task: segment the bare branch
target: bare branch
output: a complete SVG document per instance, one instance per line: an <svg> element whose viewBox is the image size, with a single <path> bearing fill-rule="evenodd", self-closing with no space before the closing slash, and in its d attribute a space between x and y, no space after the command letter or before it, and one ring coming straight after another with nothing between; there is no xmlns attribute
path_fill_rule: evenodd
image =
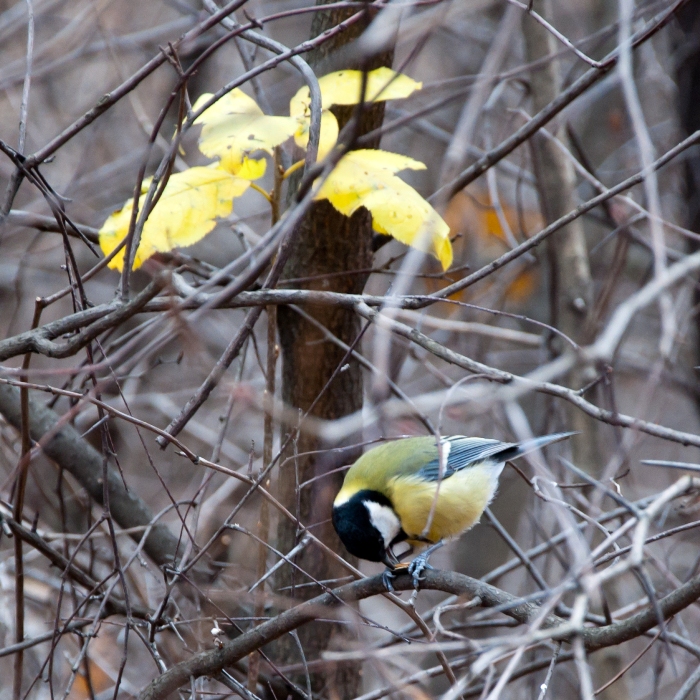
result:
<svg viewBox="0 0 700 700"><path fill-rule="evenodd" d="M271 641L319 617L330 615L328 610L341 604L363 599L386 592L381 575L351 583L303 603L225 644L222 648L203 652L173 667L152 682L139 696L139 700L161 700L194 677L213 675ZM525 602L493 586L457 573L431 570L426 572L420 587L426 590L437 590L471 598L480 597L482 607L500 608L505 614L523 624L527 624L539 615L540 610L537 605ZM633 639L654 627L658 621L652 607L647 609L623 621L602 627L582 629L579 635L587 651L591 651ZM658 605L665 619L678 613L700 598L700 576L696 576L659 601ZM549 614L542 626L549 631L552 639L571 640L570 623L559 617ZM401 574L392 582L397 591L412 590L413 582L409 575ZM558 626L566 629L562 637L556 633Z"/></svg>

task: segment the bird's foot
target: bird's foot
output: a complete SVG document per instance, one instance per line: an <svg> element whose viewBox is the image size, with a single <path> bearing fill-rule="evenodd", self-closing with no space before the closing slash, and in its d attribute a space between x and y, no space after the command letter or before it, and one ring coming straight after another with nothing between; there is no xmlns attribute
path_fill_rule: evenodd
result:
<svg viewBox="0 0 700 700"><path fill-rule="evenodd" d="M413 579L414 588L418 590L421 579L422 581L421 574L427 569L434 569L428 562L429 558L433 552L442 547L444 543L442 540L431 546L422 553L413 559L408 566L408 571Z"/></svg>
<svg viewBox="0 0 700 700"><path fill-rule="evenodd" d="M396 578L399 572L408 571L410 565L407 563L399 563L391 567L387 567L382 577L384 584L388 592L394 592L392 580Z"/></svg>
<svg viewBox="0 0 700 700"><path fill-rule="evenodd" d="M421 574L427 569L434 569L428 562L429 554L430 553L426 552L415 557L408 567L408 573L412 576L414 587L417 590L422 579Z"/></svg>
<svg viewBox="0 0 700 700"><path fill-rule="evenodd" d="M387 568L382 575L382 581L388 593L394 593L394 589L392 581L396 576L393 570Z"/></svg>

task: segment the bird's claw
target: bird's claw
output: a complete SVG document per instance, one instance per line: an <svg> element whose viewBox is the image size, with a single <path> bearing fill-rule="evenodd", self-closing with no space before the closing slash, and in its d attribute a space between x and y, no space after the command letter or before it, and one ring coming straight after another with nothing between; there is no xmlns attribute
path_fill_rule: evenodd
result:
<svg viewBox="0 0 700 700"><path fill-rule="evenodd" d="M408 573L412 576L414 587L417 591L422 579L421 574L427 569L434 569L428 562L428 558L425 554L421 554L414 559L409 565L408 569Z"/></svg>
<svg viewBox="0 0 700 700"><path fill-rule="evenodd" d="M382 581L388 593L394 593L394 588L392 583L392 579L396 577L395 573L390 569L387 568L382 575Z"/></svg>

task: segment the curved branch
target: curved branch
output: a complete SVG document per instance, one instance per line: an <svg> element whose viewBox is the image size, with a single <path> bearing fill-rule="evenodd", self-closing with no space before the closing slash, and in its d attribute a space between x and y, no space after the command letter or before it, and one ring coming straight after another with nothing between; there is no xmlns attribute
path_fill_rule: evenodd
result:
<svg viewBox="0 0 700 700"><path fill-rule="evenodd" d="M96 502L103 503L103 456L81 437L79 433L69 424L64 424L64 418L31 396L29 401L30 419L30 433L32 440L40 444L47 457L73 475ZM150 526L155 517L147 505L136 493L127 489L119 474L114 469L108 468L108 481L110 510L116 522L124 529L141 526ZM164 523L155 523L146 538L144 549L152 560L159 565L171 565L177 556L179 541ZM3 383L0 387L0 412L10 424L19 430L21 423L19 389ZM140 532L133 538L139 541L141 536Z"/></svg>
<svg viewBox="0 0 700 700"><path fill-rule="evenodd" d="M293 608L228 642L222 648L203 652L173 667L150 683L139 696L139 700L161 700L192 678L214 675L261 647L308 622L328 615L328 610L341 604L356 601L386 592L382 577L378 575L351 583L316 597ZM666 620L700 598L700 574L659 601L656 609L649 608L623 621L598 628L585 628L579 633L587 650L591 651L623 642L640 636L658 624L657 609ZM428 570L421 584L423 589L440 591L473 598L480 597L482 607L502 609L503 613L523 624L533 621L540 612L539 606L529 603L495 587L467 576L453 572ZM572 635L570 624L560 616L548 615L540 627L552 630L551 638L569 641ZM399 573L393 583L396 591L412 590L412 578L406 573ZM556 627L565 628L560 637L556 633Z"/></svg>
<svg viewBox="0 0 700 700"><path fill-rule="evenodd" d="M483 376L489 381L508 386L509 398L525 392L536 391L566 400L583 412L596 419L612 425L639 430L653 436L687 445L700 446L700 435L676 430L663 425L643 420L635 417L599 407L588 401L577 391L549 381L541 381L530 376L520 376L485 365L450 349L418 330L381 314L361 301L356 307L359 315L366 319L387 325L392 332L418 345L446 362ZM355 414L338 421L328 429L327 436L336 439L355 430L359 422L368 418ZM563 374L574 364L575 355L562 355L550 365L551 374ZM472 390L471 399L480 401L480 410L484 410L484 393L477 387ZM700 264L700 253L691 261L696 265ZM597 344L583 350L596 350Z"/></svg>
<svg viewBox="0 0 700 700"><path fill-rule="evenodd" d="M322 104L321 93L317 77L309 65L300 55L290 55L289 61L301 74L309 89L311 101L311 111L309 137L305 163L307 168L311 167L316 161L320 137ZM246 40L269 51L278 55L292 54L290 48L272 39L251 30L246 30L240 35ZM240 25L228 16L221 20L222 25L229 30L233 29ZM204 0L204 5L212 14L218 12L219 8L213 0Z"/></svg>
<svg viewBox="0 0 700 700"><path fill-rule="evenodd" d="M8 515L0 512L0 523L6 524L14 536L19 538L44 556L54 566L65 575L88 591L100 593L103 591L103 583L95 579L76 562L67 558L53 547L37 533L26 528ZM140 606L128 605L111 591L103 612L106 616L116 614L125 616L130 615L137 618L148 619L151 614L151 610ZM0 652L0 656L9 655L8 648L3 648Z"/></svg>
<svg viewBox="0 0 700 700"><path fill-rule="evenodd" d="M25 168L30 169L40 164L74 136L90 124L135 88L146 78L175 54L180 47L197 38L241 6L245 4L245 0L234 0L190 30L184 34L168 48L160 51L149 61L119 86L98 100L95 106L66 128L52 140L26 159L24 163Z"/></svg>
<svg viewBox="0 0 700 700"><path fill-rule="evenodd" d="M599 63L597 67L591 68L566 89L522 127L492 150L464 171L459 176L436 191L431 197L431 201L446 201L463 189L491 167L508 155L520 145L529 139L573 101L606 75L618 64L619 55L616 50ZM642 44L667 24L688 0L678 0L669 8L665 9L631 38L631 47L635 48Z"/></svg>
<svg viewBox="0 0 700 700"><path fill-rule="evenodd" d="M55 358L65 358L73 355L103 332L117 326L143 310L147 303L153 299L166 284L170 274L165 273L157 276L136 297L125 303L113 303L84 310L45 325L17 335L0 342L0 361L28 352L32 352ZM57 338L82 327L82 330L65 342L61 343L52 342Z"/></svg>
<svg viewBox="0 0 700 700"><path fill-rule="evenodd" d="M647 171L643 170L581 204L571 211L548 225L543 229L525 241L469 275L441 289L431 296L441 298L447 298L485 278L508 263L518 258L539 244L554 233L578 218L621 193L644 181ZM686 150L700 141L700 131L696 131L660 157L652 164L651 169L655 171L660 169Z"/></svg>

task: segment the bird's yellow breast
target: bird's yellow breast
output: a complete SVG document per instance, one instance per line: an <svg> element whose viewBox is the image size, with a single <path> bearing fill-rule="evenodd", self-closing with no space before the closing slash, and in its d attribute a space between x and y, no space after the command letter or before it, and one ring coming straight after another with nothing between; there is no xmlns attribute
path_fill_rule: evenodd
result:
<svg viewBox="0 0 700 700"><path fill-rule="evenodd" d="M458 472L439 482L427 481L415 476L397 476L389 482L389 496L399 517L404 531L408 536L409 542L415 538L426 538L431 542L457 536L474 525L495 495L497 484L492 465L476 465ZM432 509L433 513L427 535L424 534ZM437 504L433 506L437 494Z"/></svg>

